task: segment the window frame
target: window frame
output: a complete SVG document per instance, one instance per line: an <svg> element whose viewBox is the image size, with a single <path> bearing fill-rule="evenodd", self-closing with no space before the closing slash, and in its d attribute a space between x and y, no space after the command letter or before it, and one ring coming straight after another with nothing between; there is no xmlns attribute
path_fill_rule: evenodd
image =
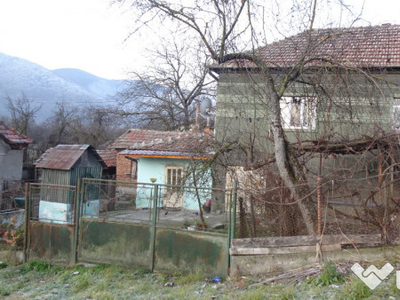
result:
<svg viewBox="0 0 400 300"><path fill-rule="evenodd" d="M280 103L281 114L282 126L285 129L297 129L314 130L316 126L317 114L317 101L316 97L291 96L286 96L281 98ZM309 125L300 125L301 126L291 124L292 114L291 116L292 110L292 105L296 105L295 101L300 101L300 118L299 120L300 124L304 124L307 120L306 118L307 110L313 112L309 122ZM313 107L307 109L306 103L312 103Z"/></svg>
<svg viewBox="0 0 400 300"><path fill-rule="evenodd" d="M392 107L392 129L399 132L400 130L400 118L398 118L398 122L398 126L395 125L395 117L395 109L398 108L399 108L399 113L400 111L400 97L395 97L393 98ZM400 117L400 113L399 114Z"/></svg>
<svg viewBox="0 0 400 300"><path fill-rule="evenodd" d="M173 193L182 192L183 190L182 186L184 185L185 169L185 167L181 165L169 165L165 166L165 184L167 185L166 189L168 193ZM175 170L177 171L175 180L173 180L173 174L172 173L171 175L171 182L169 182L169 176L168 171L170 171L171 169L171 173ZM178 174L180 170L180 179L179 176Z"/></svg>

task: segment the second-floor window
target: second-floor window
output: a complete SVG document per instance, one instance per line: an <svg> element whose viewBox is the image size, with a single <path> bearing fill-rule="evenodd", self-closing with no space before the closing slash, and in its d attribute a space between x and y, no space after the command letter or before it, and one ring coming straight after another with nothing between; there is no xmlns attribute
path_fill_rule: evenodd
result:
<svg viewBox="0 0 400 300"><path fill-rule="evenodd" d="M313 97L299 97L294 96L290 97L282 97L280 104L281 111L282 117L283 128L290 129L314 129L316 121L316 99Z"/></svg>

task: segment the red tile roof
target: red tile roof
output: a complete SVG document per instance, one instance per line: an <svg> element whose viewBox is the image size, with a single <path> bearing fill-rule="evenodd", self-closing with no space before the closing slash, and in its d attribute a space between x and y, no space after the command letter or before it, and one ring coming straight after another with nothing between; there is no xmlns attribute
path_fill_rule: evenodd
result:
<svg viewBox="0 0 400 300"><path fill-rule="evenodd" d="M134 144L126 150L119 154L125 155L148 156L163 156L186 157L210 157L213 151L212 146L213 136L210 134L185 132L180 132L180 134L172 137L168 137L161 139L156 139L149 141Z"/></svg>
<svg viewBox="0 0 400 300"><path fill-rule="evenodd" d="M33 140L28 138L24 135L20 134L13 128L5 125L4 123L0 122L0 138L3 138L13 149L15 148L20 149L33 142Z"/></svg>
<svg viewBox="0 0 400 300"><path fill-rule="evenodd" d="M186 134L184 132L172 131L161 131L141 129L130 129L125 133L115 140L115 142L108 148L120 150L122 149L126 149L130 147L136 143L149 142L153 141L157 139L163 139L176 137L181 136Z"/></svg>
<svg viewBox="0 0 400 300"><path fill-rule="evenodd" d="M117 151L112 149L109 149L105 150L96 150L96 151L101 158L103 160L107 167L116 167L116 161Z"/></svg>
<svg viewBox="0 0 400 300"><path fill-rule="evenodd" d="M97 157L98 155L92 146L84 144L84 145L77 144L71 145L60 144L53 148L47 149L35 163L36 168L54 169L63 170L70 170L81 157L86 150L93 150L93 152ZM104 163L99 156L99 160L104 166Z"/></svg>
<svg viewBox="0 0 400 300"><path fill-rule="evenodd" d="M385 24L378 26L337 29L316 29L312 31L311 38L311 47L306 56L308 58L317 58L336 61L334 62L352 66L368 68L381 68L400 67L400 25ZM300 58L306 49L307 45L308 32L304 32L299 34L265 46L257 50L256 55L262 58L268 66L282 68L293 66ZM219 67L231 68L250 67L255 66L254 64L240 60L228 62ZM321 64L321 60L318 62L314 61L312 64Z"/></svg>

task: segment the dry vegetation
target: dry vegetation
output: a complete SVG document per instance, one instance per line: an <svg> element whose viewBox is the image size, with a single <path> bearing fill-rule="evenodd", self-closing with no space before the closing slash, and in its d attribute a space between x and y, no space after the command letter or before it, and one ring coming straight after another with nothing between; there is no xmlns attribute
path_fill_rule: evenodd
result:
<svg viewBox="0 0 400 300"><path fill-rule="evenodd" d="M369 290L358 278L348 273L351 263L347 264L335 265L329 263L324 266L314 266L289 272L268 280L264 278L239 277L234 280L226 280L216 283L198 273L185 274L149 273L144 270L136 270L123 267L102 265L92 266L79 266L64 269L41 262L32 262L18 266L8 266L2 262L0 273L0 295L5 299L160 299L305 299L373 299L388 298L395 299L400 296L400 292L396 287L395 278L393 274L373 291ZM376 262L377 267L384 262ZM396 267L396 262L390 262Z"/></svg>

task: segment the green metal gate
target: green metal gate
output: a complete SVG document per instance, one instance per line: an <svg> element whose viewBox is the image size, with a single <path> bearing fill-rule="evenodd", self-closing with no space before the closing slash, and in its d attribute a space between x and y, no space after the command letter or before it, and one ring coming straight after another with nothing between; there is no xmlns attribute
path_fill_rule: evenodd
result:
<svg viewBox="0 0 400 300"><path fill-rule="evenodd" d="M184 186L179 187L186 198L182 207L163 207L163 203L171 203L165 200L171 186L154 184L147 184L91 179L86 178L79 182L77 187L45 184L26 184L26 211L24 260L40 259L57 264L73 264L77 262L107 263L126 265L153 270L162 269L182 271L201 270L208 274L218 276L226 276L229 271L230 260L229 253L230 242L234 235L236 193L232 190L226 191ZM214 192L224 193L225 201L223 206L216 206L208 212L203 206Z"/></svg>
<svg viewBox="0 0 400 300"><path fill-rule="evenodd" d="M25 232L24 255L24 260L44 260L56 264L72 264L76 262L75 257L76 225L76 203L77 187L71 186L31 183L26 184L25 201Z"/></svg>
<svg viewBox="0 0 400 300"><path fill-rule="evenodd" d="M95 263L111 263L134 266L154 270L159 270L163 269L185 271L200 269L207 273L226 277L229 266L229 252L230 240L233 236L232 224L234 224L233 204L235 199L233 191L222 191L229 203L230 210L226 211L224 204L207 213L202 206L206 201L216 190L205 188L182 186L172 186L164 185L90 179L84 179L81 187L80 204L78 260ZM171 188L178 189L185 197L181 207L164 207L165 203L172 203L164 199L170 195Z"/></svg>

